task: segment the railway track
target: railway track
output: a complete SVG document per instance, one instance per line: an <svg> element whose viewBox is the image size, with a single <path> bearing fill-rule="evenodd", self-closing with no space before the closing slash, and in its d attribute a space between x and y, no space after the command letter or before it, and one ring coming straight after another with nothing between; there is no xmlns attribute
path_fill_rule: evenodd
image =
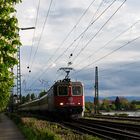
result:
<svg viewBox="0 0 140 140"><path fill-rule="evenodd" d="M140 131L140 124L131 124L133 123L129 124L131 123L117 122L112 122L110 118L110 120L95 120L83 119L79 119L81 120L85 120L90 123L98 124L105 125L106 126L107 124L107 126L116 128L120 129L120 128L124 130L133 131L139 133Z"/></svg>
<svg viewBox="0 0 140 140"><path fill-rule="evenodd" d="M140 128L140 125L132 125L131 123L131 126L127 124L119 124L112 122L113 123L109 122L101 121L103 122L96 120L97 121L93 120L83 119L79 119L77 120L73 120L70 122L63 122L64 125L76 130L81 131L79 132L85 133L96 136L100 137L104 139L111 140L140 140L140 136L139 132ZM135 130L132 129L135 128Z"/></svg>
<svg viewBox="0 0 140 140"><path fill-rule="evenodd" d="M103 119L107 119L111 120L109 119L116 120L129 121L136 122L140 122L140 117L129 117L131 116L127 117L123 117L113 116L99 115L100 116L94 116L94 118Z"/></svg>

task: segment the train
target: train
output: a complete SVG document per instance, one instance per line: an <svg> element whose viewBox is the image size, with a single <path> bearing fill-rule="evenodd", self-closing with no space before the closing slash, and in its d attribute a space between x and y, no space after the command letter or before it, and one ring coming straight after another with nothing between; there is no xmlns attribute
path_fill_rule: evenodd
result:
<svg viewBox="0 0 140 140"><path fill-rule="evenodd" d="M21 111L36 112L53 114L62 116L73 117L82 117L84 113L85 104L84 101L84 87L82 83L83 82L78 81L72 82L70 79L66 78L65 79L55 82L51 88L47 91L45 95L40 98L37 99L20 105L18 109Z"/></svg>

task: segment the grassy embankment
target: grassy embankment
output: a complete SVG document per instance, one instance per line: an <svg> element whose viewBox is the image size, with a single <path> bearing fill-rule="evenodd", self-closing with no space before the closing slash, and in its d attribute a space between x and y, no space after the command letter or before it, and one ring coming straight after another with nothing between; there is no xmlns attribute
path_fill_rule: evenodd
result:
<svg viewBox="0 0 140 140"><path fill-rule="evenodd" d="M27 139L28 140L102 140L96 137L93 137L89 135L83 135L77 134L73 132L69 129L67 129L58 124L42 120L36 119L37 118L25 117L21 117L17 115L13 114L11 115L10 113L10 116L16 123L20 129Z"/></svg>

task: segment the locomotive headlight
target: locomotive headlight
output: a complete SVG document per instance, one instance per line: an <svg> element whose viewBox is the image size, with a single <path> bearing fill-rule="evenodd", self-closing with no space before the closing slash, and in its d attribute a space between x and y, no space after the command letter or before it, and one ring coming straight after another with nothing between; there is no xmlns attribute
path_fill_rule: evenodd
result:
<svg viewBox="0 0 140 140"><path fill-rule="evenodd" d="M61 101L60 105L62 106L63 104Z"/></svg>
<svg viewBox="0 0 140 140"><path fill-rule="evenodd" d="M80 103L77 104L80 105Z"/></svg>

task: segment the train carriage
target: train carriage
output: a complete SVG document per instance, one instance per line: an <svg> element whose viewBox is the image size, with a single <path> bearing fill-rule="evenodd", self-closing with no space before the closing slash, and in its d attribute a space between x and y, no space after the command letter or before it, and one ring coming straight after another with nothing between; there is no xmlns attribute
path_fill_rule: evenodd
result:
<svg viewBox="0 0 140 140"><path fill-rule="evenodd" d="M24 111L43 112L48 112L57 114L61 114L67 116L83 116L84 108L84 90L83 85L82 83L77 81L75 82L71 82L69 78L65 78L65 79L57 81L46 93L44 96L39 99L37 99L19 106L19 110Z"/></svg>

